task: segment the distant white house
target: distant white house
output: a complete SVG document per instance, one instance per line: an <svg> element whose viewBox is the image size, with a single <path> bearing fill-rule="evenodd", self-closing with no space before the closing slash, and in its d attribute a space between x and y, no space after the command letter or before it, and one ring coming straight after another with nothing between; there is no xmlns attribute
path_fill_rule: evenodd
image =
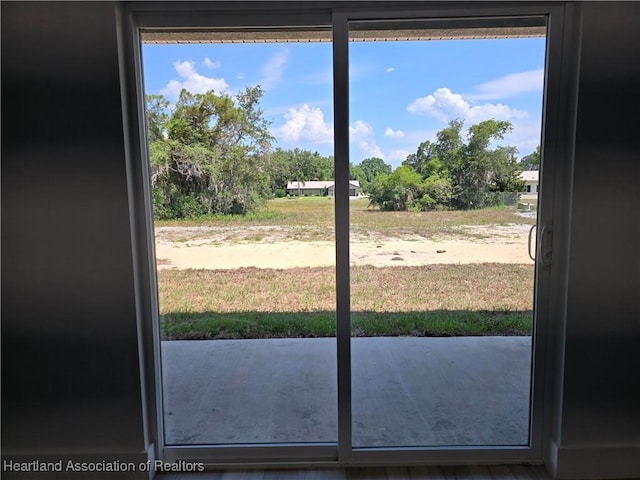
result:
<svg viewBox="0 0 640 480"><path fill-rule="evenodd" d="M323 195L335 196L335 181L331 180L329 181L312 181L300 182L296 181L288 182L286 190L286 194L295 196L300 195L304 196ZM360 185L358 181L353 180L349 182L350 184L349 195L354 197L360 195Z"/></svg>
<svg viewBox="0 0 640 480"><path fill-rule="evenodd" d="M350 180L349 183L349 196L351 197L355 197L360 195L360 190L361 188L358 180ZM329 196L335 196L335 184L333 183L329 186L327 190Z"/></svg>
<svg viewBox="0 0 640 480"><path fill-rule="evenodd" d="M300 182L296 181L292 181L287 183L286 193L289 195L325 195L329 185L333 185L334 181L304 181Z"/></svg>
<svg viewBox="0 0 640 480"><path fill-rule="evenodd" d="M528 170L524 171L520 174L520 179L525 182L525 193L530 194L537 194L539 191L539 170Z"/></svg>

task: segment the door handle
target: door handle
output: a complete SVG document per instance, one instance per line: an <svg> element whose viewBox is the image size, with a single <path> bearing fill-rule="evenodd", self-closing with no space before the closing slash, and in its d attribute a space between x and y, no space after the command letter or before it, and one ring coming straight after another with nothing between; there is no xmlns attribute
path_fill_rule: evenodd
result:
<svg viewBox="0 0 640 480"><path fill-rule="evenodd" d="M549 226L545 224L541 228L539 237L538 242L537 251L537 255L539 254L542 267L550 268L552 261L552 254L551 239L547 240L547 236L553 234L553 229Z"/></svg>
<svg viewBox="0 0 640 480"><path fill-rule="evenodd" d="M528 253L530 258L535 262L538 257L542 266L547 268L551 266L552 260L552 255L551 240L547 241L547 236L553 232L552 228L545 224L540 229L540 234L536 240L535 257L532 253L532 246L531 244L533 236L533 231L537 230L538 224L533 224L529 231L528 242Z"/></svg>
<svg viewBox="0 0 640 480"><path fill-rule="evenodd" d="M537 258L533 256L531 242L534 230L537 230L537 224L533 224L535 225L532 225L529 231L528 240L528 254L531 259L535 262Z"/></svg>

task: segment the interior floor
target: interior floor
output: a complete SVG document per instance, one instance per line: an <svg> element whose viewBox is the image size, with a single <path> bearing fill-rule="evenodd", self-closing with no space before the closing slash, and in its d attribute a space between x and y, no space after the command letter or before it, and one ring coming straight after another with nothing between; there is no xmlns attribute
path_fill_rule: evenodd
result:
<svg viewBox="0 0 640 480"><path fill-rule="evenodd" d="M309 480L438 480L549 480L553 479L543 465L498 465L494 466L458 466L440 467L436 466L402 467L348 468L337 468L317 469L234 471L215 471L192 474L181 474L177 473L156 475L155 479L164 480L255 480L261 479L270 480L288 480L292 479Z"/></svg>

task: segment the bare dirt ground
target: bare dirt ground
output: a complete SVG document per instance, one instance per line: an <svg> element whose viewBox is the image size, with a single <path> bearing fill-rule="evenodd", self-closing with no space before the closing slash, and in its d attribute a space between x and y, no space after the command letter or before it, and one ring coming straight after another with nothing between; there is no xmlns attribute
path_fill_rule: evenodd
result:
<svg viewBox="0 0 640 480"><path fill-rule="evenodd" d="M291 233L282 227L268 226L244 227L156 227L156 255L159 269L230 269L246 267L279 268L330 266L335 265L335 243L328 241L303 241L291 240ZM350 244L350 260L352 265L394 266L400 265L415 266L430 264L490 263L506 263L533 264L527 253L528 225L490 226L465 226L458 234L429 239L420 237L402 238L380 237L376 238L352 236Z"/></svg>

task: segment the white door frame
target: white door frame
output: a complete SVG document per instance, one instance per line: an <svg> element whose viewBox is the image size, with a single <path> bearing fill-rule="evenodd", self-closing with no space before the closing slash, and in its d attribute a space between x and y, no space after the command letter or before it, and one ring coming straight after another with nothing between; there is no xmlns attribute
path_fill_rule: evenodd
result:
<svg viewBox="0 0 640 480"><path fill-rule="evenodd" d="M286 465L384 465L543 462L542 438L549 421L544 418L544 380L553 372L545 362L550 317L561 300L562 272L536 261L535 317L534 328L530 443L523 447L458 447L352 448L349 253L349 134L348 23L357 20L376 20L439 19L544 16L548 18L542 141L543 162L541 167L538 238L539 255L549 256L551 243L558 245L558 235L550 236L553 226L554 195L559 198L560 183L553 180L569 167L562 154L570 140L571 130L562 127L571 121L571 80L575 75L571 53L562 41L565 35L565 4L498 2L430 5L422 1L419 6L400 7L393 2L381 7L379 2L352 4L350 8L340 8L319 2L279 3L276 8L248 6L241 2L192 4L157 2L129 3L120 13L122 19L119 37L126 135L130 151L128 155L129 192L132 220L132 240L136 254L135 265L144 406L146 419L145 436L151 455L166 461L202 461L211 467ZM146 30L167 31L220 28L233 26L320 26L333 28L335 177L336 183L336 261L338 385L338 438L336 443L212 446L164 446L160 346L151 190L146 147L140 32Z"/></svg>

